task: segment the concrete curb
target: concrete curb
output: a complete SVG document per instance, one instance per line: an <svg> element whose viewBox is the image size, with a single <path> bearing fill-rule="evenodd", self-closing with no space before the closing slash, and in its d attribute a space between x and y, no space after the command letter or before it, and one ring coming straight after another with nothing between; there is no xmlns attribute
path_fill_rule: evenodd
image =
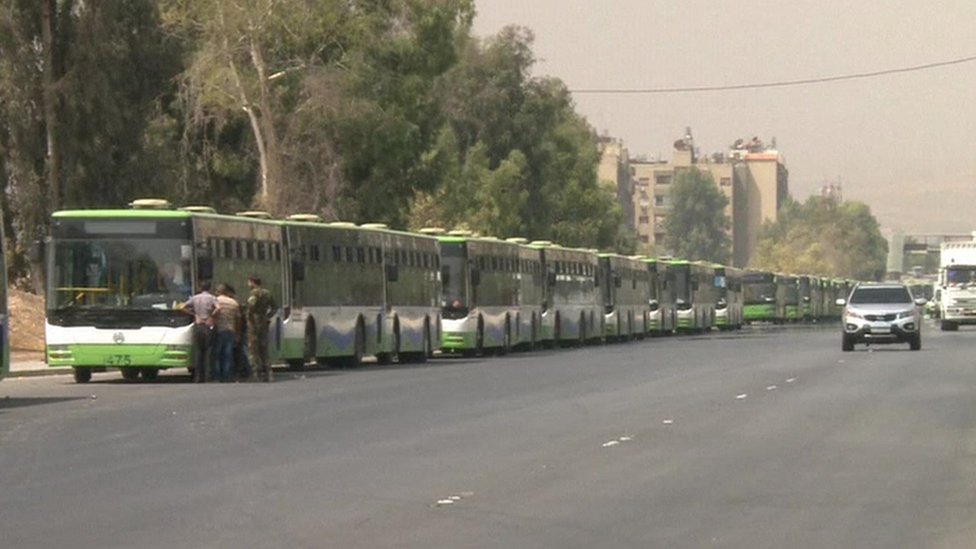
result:
<svg viewBox="0 0 976 549"><path fill-rule="evenodd" d="M47 367L43 368L20 370L15 370L11 369L7 376L9 378L32 377L36 377L60 375L72 375L73 373L72 368L68 367Z"/></svg>

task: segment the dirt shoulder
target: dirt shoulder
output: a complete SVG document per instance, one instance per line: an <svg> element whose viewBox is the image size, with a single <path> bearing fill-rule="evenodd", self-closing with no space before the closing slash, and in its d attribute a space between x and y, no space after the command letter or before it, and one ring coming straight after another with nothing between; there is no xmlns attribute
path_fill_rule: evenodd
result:
<svg viewBox="0 0 976 549"><path fill-rule="evenodd" d="M12 358L17 359L35 359L41 356L44 349L44 338L45 306L43 297L12 288L8 288L9 328L10 347Z"/></svg>

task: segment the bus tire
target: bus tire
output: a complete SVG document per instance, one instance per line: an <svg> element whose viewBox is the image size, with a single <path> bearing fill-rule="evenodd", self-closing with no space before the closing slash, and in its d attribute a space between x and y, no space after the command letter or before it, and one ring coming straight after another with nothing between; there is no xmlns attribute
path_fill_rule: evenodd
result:
<svg viewBox="0 0 976 549"><path fill-rule="evenodd" d="M401 340L400 329L398 321L395 321L393 334L392 349L390 352L382 352L377 354L377 363L384 365L388 365L395 362L404 360L400 353Z"/></svg>
<svg viewBox="0 0 976 549"><path fill-rule="evenodd" d="M125 368L121 368L120 372L124 380L128 382L133 382L138 381L140 372L138 368L127 367Z"/></svg>
<svg viewBox="0 0 976 549"><path fill-rule="evenodd" d="M141 371L141 376L144 381L152 382L157 380L159 375L160 369L158 368L142 368Z"/></svg>
<svg viewBox="0 0 976 549"><path fill-rule="evenodd" d="M303 353L302 358L296 359L290 359L286 361L290 371L300 371L304 369L306 365L316 359L316 333L314 321L309 321L306 326L303 342Z"/></svg>
<svg viewBox="0 0 976 549"><path fill-rule="evenodd" d="M578 338L577 345L581 347L586 343L587 336L586 325L587 327L586 321L585 314L581 314L579 319L578 334Z"/></svg>
<svg viewBox="0 0 976 549"><path fill-rule="evenodd" d="M432 345L431 343L429 322L425 321L424 331L422 341L422 350L418 352L404 353L400 354L399 361L402 363L406 362L413 363L424 363L432 354Z"/></svg>
<svg viewBox="0 0 976 549"><path fill-rule="evenodd" d="M498 355L504 355L508 353L511 349L511 325L510 321L508 317L506 317L506 320L502 339L502 343L498 351Z"/></svg>
<svg viewBox="0 0 976 549"><path fill-rule="evenodd" d="M533 313L531 318L530 333L530 339L527 346L528 350L532 350L536 347L538 334L537 329L537 323L535 314Z"/></svg>
<svg viewBox="0 0 976 549"><path fill-rule="evenodd" d="M74 367L73 370L73 376L76 383L87 383L91 381L92 375L92 369L85 367Z"/></svg>
<svg viewBox="0 0 976 549"><path fill-rule="evenodd" d="M485 356L484 327L483 318L479 316L477 327L476 336L475 348L474 353L477 356Z"/></svg>
<svg viewBox="0 0 976 549"><path fill-rule="evenodd" d="M353 354L350 358L350 366L358 366L362 364L365 353L366 338L365 335L365 329L363 321L360 319L357 324Z"/></svg>
<svg viewBox="0 0 976 549"><path fill-rule="evenodd" d="M959 326L957 323L950 321L942 320L940 323L940 331L958 331Z"/></svg>
<svg viewBox="0 0 976 549"><path fill-rule="evenodd" d="M561 319L559 313L556 313L554 320L553 334L553 338L549 345L552 347L556 347L561 346Z"/></svg>

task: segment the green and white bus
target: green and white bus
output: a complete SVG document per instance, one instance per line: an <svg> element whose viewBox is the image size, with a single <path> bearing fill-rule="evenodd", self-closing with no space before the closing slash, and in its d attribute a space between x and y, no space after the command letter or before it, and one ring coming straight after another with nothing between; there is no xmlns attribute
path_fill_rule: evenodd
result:
<svg viewBox="0 0 976 549"><path fill-rule="evenodd" d="M600 253L597 283L599 284L604 308L604 334L607 339L627 340L644 337L649 332L649 278L647 270L639 259L610 253Z"/></svg>
<svg viewBox="0 0 976 549"><path fill-rule="evenodd" d="M714 288L714 270L710 265L682 260L668 260L667 265L667 279L674 296L676 322L675 327L676 331L687 332L702 332L711 328L714 324L716 298Z"/></svg>
<svg viewBox="0 0 976 549"><path fill-rule="evenodd" d="M290 256L281 268L290 272L288 288L280 328L281 340L280 358L295 370L311 362L358 365L366 355L374 355L380 363L425 361L439 345L440 309L440 258L436 239L430 236L394 231L381 224L324 223L317 215L299 214L288 217L282 224L283 238Z"/></svg>
<svg viewBox="0 0 976 549"><path fill-rule="evenodd" d="M779 322L795 322L801 319L801 315L798 277L791 275L779 274L775 277L777 292L777 311L776 320Z"/></svg>
<svg viewBox="0 0 976 549"><path fill-rule="evenodd" d="M675 327L674 300L671 288L667 283L666 270L666 263L650 257L643 257L641 260L644 264L648 274L649 300L648 299L649 309L648 332L653 335L665 335L673 333Z"/></svg>
<svg viewBox="0 0 976 549"><path fill-rule="evenodd" d="M605 329L600 289L596 279L600 260L594 251L562 247L547 241L535 241L529 245L538 251L545 275L545 297L546 313L543 318L543 333L556 345L581 345L589 341L603 340Z"/></svg>
<svg viewBox="0 0 976 549"><path fill-rule="evenodd" d="M775 275L767 271L747 271L742 278L744 302L744 322L772 322L776 320L777 316L776 298L777 294L775 279Z"/></svg>
<svg viewBox="0 0 976 549"><path fill-rule="evenodd" d="M716 298L715 309L715 326L720 330L733 330L740 329L743 323L743 298L741 278L743 272L737 268L720 265L714 265L714 285Z"/></svg>
<svg viewBox="0 0 976 549"><path fill-rule="evenodd" d="M467 355L491 353L506 353L517 345L532 346L540 339L543 311L543 267L538 255L516 241L506 241L495 238L476 237L465 231L454 231L438 237L440 245L441 277L443 288L441 322L441 347L443 351L456 352Z"/></svg>
<svg viewBox="0 0 976 549"><path fill-rule="evenodd" d="M88 382L93 372L116 366L127 380L156 378L160 369L191 366L191 318L181 307L203 280L237 287L240 301L246 298L247 276L258 275L279 306L272 320L268 346L271 360L299 367L311 360L357 363L368 353L384 362L394 359L425 360L436 347L439 307L438 250L435 238L391 231L379 226L317 223L312 216L294 216L288 220L274 220L259 211L224 216L207 207L172 208L164 200L138 200L131 209L65 211L53 213L50 238L46 246L47 294L46 344L49 366L73 366L76 382Z"/></svg>
<svg viewBox="0 0 976 549"><path fill-rule="evenodd" d="M188 367L190 360L190 331L192 318L178 310L192 293L196 258L192 217L189 212L134 210L96 210L55 212L52 217L49 242L46 249L46 356L49 366L73 366L76 382L88 382L93 371L117 366L128 379L140 377L154 378L161 367Z"/></svg>

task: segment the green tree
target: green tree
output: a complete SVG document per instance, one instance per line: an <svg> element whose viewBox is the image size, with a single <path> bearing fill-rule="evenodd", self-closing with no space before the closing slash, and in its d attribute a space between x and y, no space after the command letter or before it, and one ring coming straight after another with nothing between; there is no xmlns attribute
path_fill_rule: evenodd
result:
<svg viewBox="0 0 976 549"><path fill-rule="evenodd" d="M854 201L840 203L833 199L822 197L811 197L804 203L788 201L781 209L776 223L767 223L759 240L755 257L751 262L750 267L785 272L793 272L868 280L881 278L885 270L888 246L880 231L880 227L867 205Z"/></svg>
<svg viewBox="0 0 976 549"><path fill-rule="evenodd" d="M671 190L672 210L665 220L665 227L667 234L666 245L676 257L692 260L705 260L724 264L728 263L730 255L729 220L725 212L729 200L718 188L710 174L694 169L690 169L677 173Z"/></svg>
<svg viewBox="0 0 976 549"><path fill-rule="evenodd" d="M154 103L180 68L176 47L163 34L156 3L150 0L120 0L112 2L82 2L67 0L16 0L0 3L0 151L7 198L7 216L16 239L16 249L22 251L25 243L40 235L52 209L66 207L118 205L145 191L146 180L154 174L141 144Z"/></svg>
<svg viewBox="0 0 976 549"><path fill-rule="evenodd" d="M447 122L431 156L440 168L440 184L435 191L422 192L415 198L411 219L411 226L434 223L449 226L463 225L480 232L509 236L515 235L554 240L566 245L610 248L627 240L620 238L619 222L621 215L613 194L599 187L595 172L599 159L594 131L575 111L570 94L561 80L550 78L533 78L530 73L534 60L531 32L518 27L509 27L487 40L465 39L459 63L437 85Z"/></svg>

